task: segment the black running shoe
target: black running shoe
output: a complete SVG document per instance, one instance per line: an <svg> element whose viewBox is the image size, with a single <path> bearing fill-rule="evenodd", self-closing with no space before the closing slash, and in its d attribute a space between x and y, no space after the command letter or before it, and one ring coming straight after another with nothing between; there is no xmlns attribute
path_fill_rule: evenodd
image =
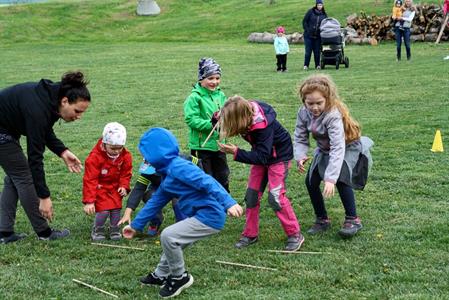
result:
<svg viewBox="0 0 449 300"><path fill-rule="evenodd" d="M163 298L169 298L174 297L178 295L185 289L189 287L193 284L193 278L188 272L184 272L181 276L176 277L171 275L168 277L166 282L161 289L159 293L159 295Z"/></svg>
<svg viewBox="0 0 449 300"><path fill-rule="evenodd" d="M146 285L151 285L162 286L166 283L167 279L167 277L161 277L157 276L153 271L146 276L145 277L141 277L139 281L143 284Z"/></svg>
<svg viewBox="0 0 449 300"><path fill-rule="evenodd" d="M47 241L61 239L66 237L70 235L70 231L68 229L64 229L60 230L53 229L50 231L52 231L50 235L47 237L43 237L39 236L38 239L39 240Z"/></svg>
<svg viewBox="0 0 449 300"><path fill-rule="evenodd" d="M0 244L6 244L18 241L26 237L27 235L23 233L17 233L19 234L14 233L13 234L7 237L1 237L0 240Z"/></svg>

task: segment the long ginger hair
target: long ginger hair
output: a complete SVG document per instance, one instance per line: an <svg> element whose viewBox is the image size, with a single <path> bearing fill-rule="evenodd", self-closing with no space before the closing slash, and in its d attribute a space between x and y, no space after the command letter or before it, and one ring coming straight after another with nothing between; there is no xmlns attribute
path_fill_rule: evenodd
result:
<svg viewBox="0 0 449 300"><path fill-rule="evenodd" d="M220 139L226 138L246 133L252 123L253 113L253 108L250 102L241 96L237 95L228 98L224 105L220 111Z"/></svg>
<svg viewBox="0 0 449 300"><path fill-rule="evenodd" d="M303 104L305 103L305 99L307 95L315 91L319 91L325 99L325 112L328 112L334 109L338 109L342 116L343 125L344 127L345 139L346 145L360 138L361 134L361 129L359 123L352 118L347 107L338 96L336 85L329 76L321 74L309 76L298 88L298 95L302 100Z"/></svg>

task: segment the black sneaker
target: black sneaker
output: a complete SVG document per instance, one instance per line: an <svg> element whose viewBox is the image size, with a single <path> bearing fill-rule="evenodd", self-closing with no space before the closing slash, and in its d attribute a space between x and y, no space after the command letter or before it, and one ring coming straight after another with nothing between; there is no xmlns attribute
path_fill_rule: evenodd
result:
<svg viewBox="0 0 449 300"><path fill-rule="evenodd" d="M166 283L167 279L167 277L161 277L157 276L153 271L146 276L145 277L141 277L139 281L143 284L146 285L151 285L162 286Z"/></svg>
<svg viewBox="0 0 449 300"><path fill-rule="evenodd" d="M235 244L235 247L239 249L245 248L246 247L258 241L258 237L257 236L252 238L244 236L241 236L240 240Z"/></svg>
<svg viewBox="0 0 449 300"><path fill-rule="evenodd" d="M19 234L14 233L8 237L4 237L0 238L0 244L6 244L18 241L26 237L27 235L23 233L17 233Z"/></svg>
<svg viewBox="0 0 449 300"><path fill-rule="evenodd" d="M293 252L299 250L304 241L304 237L301 233L297 233L299 234L293 235L288 237L286 245L284 249L285 251L289 251Z"/></svg>
<svg viewBox="0 0 449 300"><path fill-rule="evenodd" d="M313 235L323 232L329 229L331 226L330 220L327 218L316 218L314 225L307 231L308 234Z"/></svg>
<svg viewBox="0 0 449 300"><path fill-rule="evenodd" d="M91 237L93 241L102 241L106 239L105 232L105 228L103 227L96 227L94 226L91 233Z"/></svg>
<svg viewBox="0 0 449 300"><path fill-rule="evenodd" d="M357 218L346 218L342 227L339 232L338 232L340 236L344 238L348 238L353 236L363 227L361 223L361 221L359 217L355 217Z"/></svg>
<svg viewBox="0 0 449 300"><path fill-rule="evenodd" d="M120 240L122 237L121 233L120 232L120 228L117 226L112 226L114 227L110 227L110 239L114 241Z"/></svg>
<svg viewBox="0 0 449 300"><path fill-rule="evenodd" d="M39 240L47 241L61 239L66 237L70 235L70 231L68 229L64 229L60 230L52 229L52 230L51 234L47 237L43 237L39 236L38 239Z"/></svg>
<svg viewBox="0 0 449 300"><path fill-rule="evenodd" d="M189 287L193 284L193 278L188 272L184 272L181 276L177 277L175 277L171 275L168 277L166 282L161 289L159 293L159 295L163 298L169 298L174 297L178 295L185 289Z"/></svg>

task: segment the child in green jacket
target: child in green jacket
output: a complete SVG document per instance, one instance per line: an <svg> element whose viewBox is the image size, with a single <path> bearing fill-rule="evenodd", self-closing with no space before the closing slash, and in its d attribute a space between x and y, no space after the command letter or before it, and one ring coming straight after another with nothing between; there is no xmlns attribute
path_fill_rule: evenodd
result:
<svg viewBox="0 0 449 300"><path fill-rule="evenodd" d="M207 140L208 137L219 117L219 112L225 101L226 97L219 87L221 79L221 69L219 64L212 58L201 58L199 62L198 73L198 81L194 86L190 94L186 99L184 103L184 113L185 121L189 128L189 147L191 151L191 155L195 156L202 161L204 171L213 177L229 192L229 169L225 153L219 151L217 143L219 136L218 131L214 132L211 137Z"/></svg>

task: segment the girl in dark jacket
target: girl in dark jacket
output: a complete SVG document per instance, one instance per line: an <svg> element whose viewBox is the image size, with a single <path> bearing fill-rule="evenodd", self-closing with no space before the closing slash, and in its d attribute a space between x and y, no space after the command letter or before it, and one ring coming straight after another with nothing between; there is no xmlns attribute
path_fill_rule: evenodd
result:
<svg viewBox="0 0 449 300"><path fill-rule="evenodd" d="M221 138L225 138L240 135L251 144L251 150L247 151L239 148L235 145L229 144L219 144L221 151L233 155L235 161L251 164L249 179L245 197L246 207L246 224L240 240L236 244L236 248L243 248L257 241L259 232L259 218L260 200L268 183L268 202L275 212L285 232L288 237L285 250L290 251L298 251L304 240L294 211L289 200L286 195L286 187L285 183L290 165L290 161L293 157L293 149L290 134L276 119L276 113L270 105L256 100L247 100L237 95L229 98L221 110L220 121Z"/></svg>
<svg viewBox="0 0 449 300"><path fill-rule="evenodd" d="M320 52L321 44L320 31L320 27L321 21L327 17L322 0L316 0L316 5L312 8L308 10L304 17L302 24L303 24L304 32L305 57L304 62L304 70L308 70L310 62L312 51L314 55L315 68L320 69Z"/></svg>
<svg viewBox="0 0 449 300"><path fill-rule="evenodd" d="M7 243L16 241L24 237L24 234L14 234L14 226L18 200L20 199L21 204L36 233L41 240L53 240L69 235L69 230L55 230L50 228L47 222L52 220L53 214L52 202L50 196L50 192L46 184L43 161L43 154L46 147L61 158L67 166L70 172L81 173L82 165L80 161L56 136L52 128L56 121L62 119L67 122L78 120L88 107L90 103L90 94L86 86L87 82L81 72L70 72L63 75L61 82L54 83L46 79L36 82L23 83L0 90L0 165L6 174L0 198L0 243ZM27 148L27 157L23 152L19 140L21 135L26 136Z"/></svg>

